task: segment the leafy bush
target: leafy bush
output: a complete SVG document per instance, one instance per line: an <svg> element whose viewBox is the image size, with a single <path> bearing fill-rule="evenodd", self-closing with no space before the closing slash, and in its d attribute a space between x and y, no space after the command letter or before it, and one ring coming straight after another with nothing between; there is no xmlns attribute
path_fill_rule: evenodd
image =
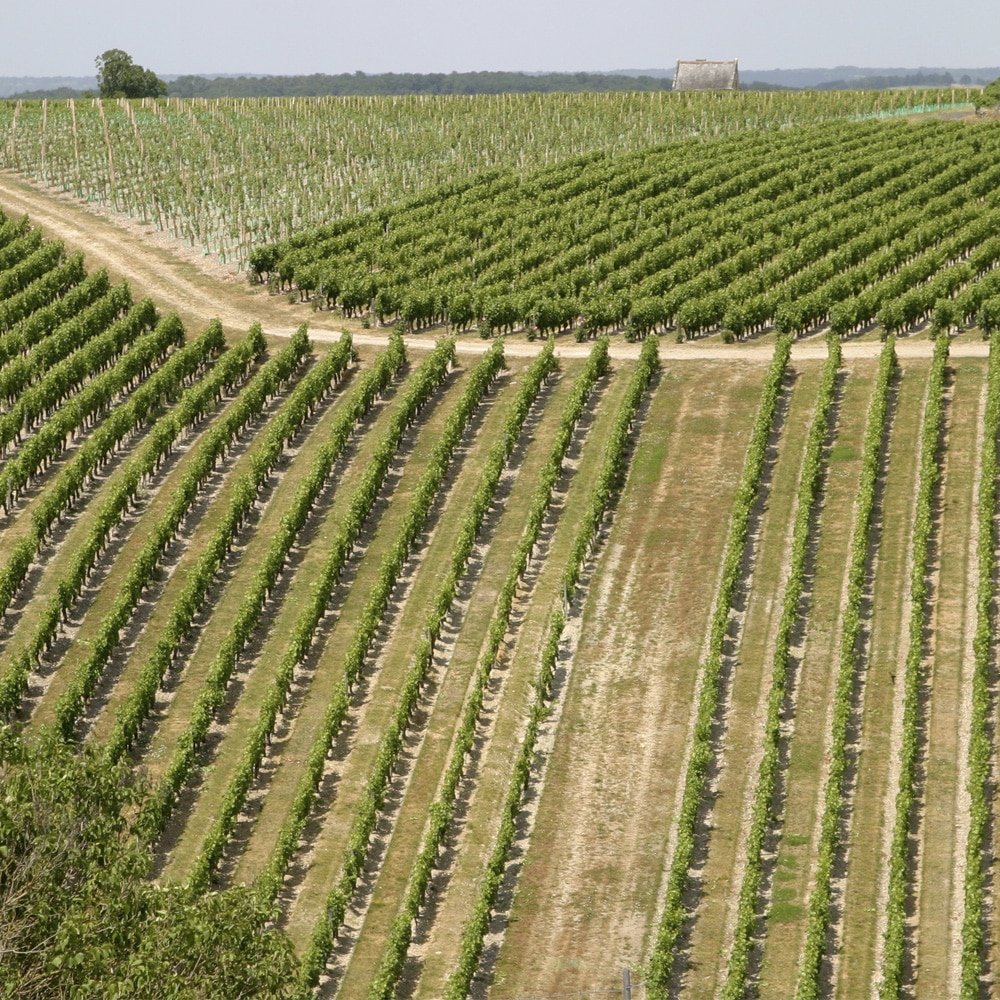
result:
<svg viewBox="0 0 1000 1000"><path fill-rule="evenodd" d="M263 928L271 914L244 888L198 897L181 888L160 889L145 881L150 858L131 834L126 818L141 802L145 792L132 782L128 763L110 764L96 751L85 748L75 755L49 731L35 731L23 739L7 727L0 728L0 846L0 980L2 996L30 1000L66 996L177 998L290 997L296 964L290 944L281 932Z"/></svg>

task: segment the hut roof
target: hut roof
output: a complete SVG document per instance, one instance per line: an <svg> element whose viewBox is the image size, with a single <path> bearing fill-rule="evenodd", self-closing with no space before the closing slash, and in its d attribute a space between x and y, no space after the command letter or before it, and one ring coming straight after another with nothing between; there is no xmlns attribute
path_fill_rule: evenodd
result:
<svg viewBox="0 0 1000 1000"><path fill-rule="evenodd" d="M739 88L738 69L738 60L715 61L709 60L678 60L673 83L673 90L735 90Z"/></svg>

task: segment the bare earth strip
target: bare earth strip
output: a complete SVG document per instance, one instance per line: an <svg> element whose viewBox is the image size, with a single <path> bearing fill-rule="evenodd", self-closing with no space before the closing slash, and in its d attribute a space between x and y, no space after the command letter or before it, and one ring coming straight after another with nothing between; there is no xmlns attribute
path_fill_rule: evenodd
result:
<svg viewBox="0 0 1000 1000"><path fill-rule="evenodd" d="M718 772L713 783L714 800L707 820L708 832L707 856L701 874L701 893L694 919L684 983L684 996L712 997L725 980L727 957L731 948L736 906L745 863L745 842L761 753L776 629L782 610L798 485L806 442L815 407L820 371L816 365L798 373L793 386L785 389L790 396L780 439L771 443L778 450L760 527L739 647L733 654L731 686L725 711L725 730L720 739Z"/></svg>
<svg viewBox="0 0 1000 1000"><path fill-rule="evenodd" d="M739 479L765 368L702 363L675 367L665 372L651 404L607 546L592 579L563 712L491 993L499 999L619 986L622 966L639 967L645 960L668 856L674 809L697 678L734 491Z"/></svg>
<svg viewBox="0 0 1000 1000"><path fill-rule="evenodd" d="M454 860L447 869L447 883L439 882L433 921L422 949L424 959L416 995L423 998L443 996L446 980L456 966L463 933L480 890L483 874L497 839L501 813L535 693L534 688L542 649L552 613L562 602L560 583L566 559L590 497L591 486L603 456L602 442L628 380L626 375L600 385L600 400L589 399L586 412L593 413L593 432L578 425L574 442L567 456L540 538L516 598L511 620L484 703L477 734L483 744L459 787L464 813L449 833L447 844L454 852Z"/></svg>
<svg viewBox="0 0 1000 1000"><path fill-rule="evenodd" d="M784 782L785 794L777 861L763 947L759 988L763 1000L784 1000L793 996L807 924L807 899L813 885L817 826L826 767L824 763L840 643L840 626L850 545L854 522L854 507L861 468L861 447L876 367L865 360L847 368L838 410L838 430L830 453L814 567L803 654L794 691L795 710Z"/></svg>
<svg viewBox="0 0 1000 1000"><path fill-rule="evenodd" d="M939 573L933 620L933 651L928 680L930 694L927 718L926 778L923 799L922 835L919 851L919 925L917 931L916 983L920 997L958 996L968 803L966 796L969 717L964 693L970 688L973 661L971 645L975 622L975 500L984 390L984 365L966 360L956 367L952 387L944 480L939 527Z"/></svg>
<svg viewBox="0 0 1000 1000"><path fill-rule="evenodd" d="M870 995L876 986L882 907L877 887L885 880L887 859L886 838L891 834L895 805L895 785L891 777L893 761L893 732L899 721L899 694L902 688L909 584L910 545L919 456L919 433L926 392L928 365L916 362L903 366L889 449L889 462L881 512L881 525L873 593L870 652L864 684L862 727L856 789L850 807L850 834L841 926L841 961L837 963L837 996L846 1000L859 1000Z"/></svg>

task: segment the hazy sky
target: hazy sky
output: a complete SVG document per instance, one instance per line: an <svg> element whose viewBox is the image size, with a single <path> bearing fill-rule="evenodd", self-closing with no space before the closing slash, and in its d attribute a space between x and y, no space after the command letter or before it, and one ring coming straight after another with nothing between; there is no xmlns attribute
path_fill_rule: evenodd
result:
<svg viewBox="0 0 1000 1000"><path fill-rule="evenodd" d="M743 69L761 69L846 65L897 67L939 66L972 67L1000 65L1000 11L996 0L715 0L447 0L95 0L71 3L66 0L0 0L0 76L80 76L93 74L95 57L108 48L124 48L138 63L161 74L244 72L281 74L354 72L438 72L484 70L600 70L672 67L678 58L738 58Z"/></svg>

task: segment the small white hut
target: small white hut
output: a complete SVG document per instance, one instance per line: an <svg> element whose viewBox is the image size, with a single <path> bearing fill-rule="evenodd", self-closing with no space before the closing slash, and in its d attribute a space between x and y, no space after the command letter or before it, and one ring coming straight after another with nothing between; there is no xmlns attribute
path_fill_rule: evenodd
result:
<svg viewBox="0 0 1000 1000"><path fill-rule="evenodd" d="M738 60L713 61L709 60L678 60L673 83L673 89L694 91L713 90L739 90Z"/></svg>

